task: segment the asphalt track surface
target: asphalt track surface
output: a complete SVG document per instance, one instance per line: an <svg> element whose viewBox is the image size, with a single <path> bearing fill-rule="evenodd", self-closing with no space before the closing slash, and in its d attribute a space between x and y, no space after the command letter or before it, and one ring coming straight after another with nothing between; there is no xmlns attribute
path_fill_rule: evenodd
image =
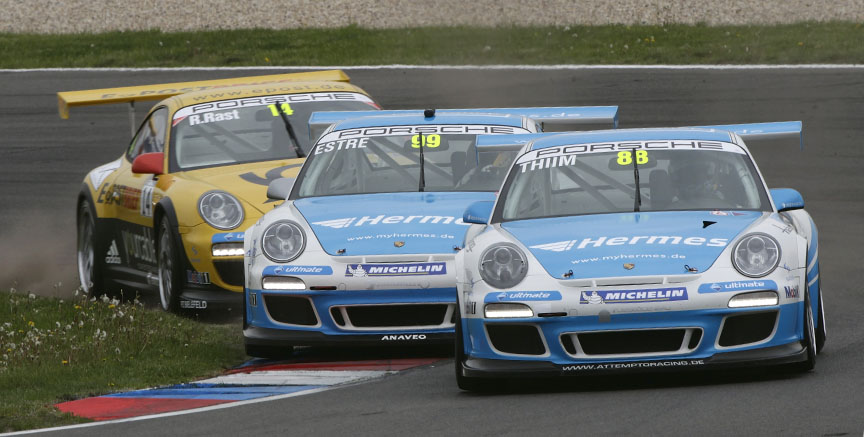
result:
<svg viewBox="0 0 864 437"><path fill-rule="evenodd" d="M864 122L864 70L839 69L693 70L612 69L608 70L348 70L352 78L387 108L594 105L620 105L621 127L665 126L803 120L806 146L803 152L793 145L751 147L769 186L798 188L820 230L820 256L829 338L814 372L799 374L770 370L706 374L634 375L502 384L500 392L480 395L463 393L456 388L451 359L437 366L408 371L378 381L300 397L193 414L63 431L62 435L258 435L274 433L296 435L527 435L861 435L864 430L864 337L860 317L864 309L862 251L864 244ZM42 294L66 296L74 289L74 198L86 171L119 156L130 139L127 112L123 105L76 109L68 121L57 117L55 92L59 91L273 73L237 71L193 71L185 72L0 72L0 290L13 286ZM140 105L139 121L146 108Z"/></svg>

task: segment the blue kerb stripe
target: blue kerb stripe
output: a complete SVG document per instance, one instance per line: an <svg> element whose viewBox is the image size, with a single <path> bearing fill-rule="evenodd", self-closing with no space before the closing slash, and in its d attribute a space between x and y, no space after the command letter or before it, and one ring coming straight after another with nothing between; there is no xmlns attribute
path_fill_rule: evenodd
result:
<svg viewBox="0 0 864 437"><path fill-rule="evenodd" d="M184 384L165 388L149 389L109 395L104 397L164 399L207 399L239 401L299 392L324 387L317 385L287 386L219 386L208 384L195 385L197 384Z"/></svg>

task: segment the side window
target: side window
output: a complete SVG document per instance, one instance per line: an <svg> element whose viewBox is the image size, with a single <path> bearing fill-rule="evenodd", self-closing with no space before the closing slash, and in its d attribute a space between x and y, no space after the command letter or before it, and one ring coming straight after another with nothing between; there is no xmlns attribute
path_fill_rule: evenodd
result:
<svg viewBox="0 0 864 437"><path fill-rule="evenodd" d="M156 110L144 121L134 139L127 154L130 161L135 159L139 155L143 153L160 152L164 151L164 144L168 119L168 109L163 107Z"/></svg>

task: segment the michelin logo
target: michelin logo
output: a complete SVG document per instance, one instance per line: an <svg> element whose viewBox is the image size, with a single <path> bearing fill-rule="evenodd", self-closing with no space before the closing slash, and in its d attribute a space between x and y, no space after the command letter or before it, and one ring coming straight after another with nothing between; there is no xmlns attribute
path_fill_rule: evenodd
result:
<svg viewBox="0 0 864 437"><path fill-rule="evenodd" d="M698 293L706 293L729 292L751 290L777 290L777 286L775 282L771 280L748 280L746 281L741 281L719 282L701 284L698 289Z"/></svg>
<svg viewBox="0 0 864 437"><path fill-rule="evenodd" d="M676 288L653 289L643 290L623 290L582 292L580 296L580 304L596 305L601 304L630 303L661 302L688 300L686 288L682 287Z"/></svg>
<svg viewBox="0 0 864 437"><path fill-rule="evenodd" d="M728 244L728 239L720 238L716 238L708 239L700 237L664 236L604 237L593 238L586 238L579 240L569 240L543 244L530 246L530 248L556 252L562 252L571 250L575 247L579 250L591 247L631 245L641 244L650 245L676 245L681 244L693 246L723 247Z"/></svg>
<svg viewBox="0 0 864 437"><path fill-rule="evenodd" d="M485 297L485 302L503 302L536 301L558 301L562 300L562 295L557 291L509 291L511 292L490 293Z"/></svg>
<svg viewBox="0 0 864 437"><path fill-rule="evenodd" d="M364 216L359 218L354 217L314 222L311 224L315 225L338 229L368 225L389 224L451 224L470 225L463 222L461 218L450 216L434 216L430 215L422 216L391 216L379 215L374 217Z"/></svg>
<svg viewBox="0 0 864 437"><path fill-rule="evenodd" d="M350 264L346 266L345 277L360 277L373 276L377 277L388 276L414 276L437 275L443 275L447 273L446 268L446 263L441 262L435 263L390 264Z"/></svg>

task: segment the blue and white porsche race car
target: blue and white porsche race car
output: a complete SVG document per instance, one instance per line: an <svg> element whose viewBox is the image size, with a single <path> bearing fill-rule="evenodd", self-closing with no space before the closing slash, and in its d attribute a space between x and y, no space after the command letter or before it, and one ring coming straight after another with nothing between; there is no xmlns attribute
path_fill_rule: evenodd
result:
<svg viewBox="0 0 864 437"><path fill-rule="evenodd" d="M543 125L615 123L617 107L567 107L563 108L523 108L422 111L384 111L371 118L357 112L314 114L309 124L333 123L320 137L295 180L280 180L270 185L269 198L283 202L245 232L246 271L244 337L248 355L264 357L281 355L294 346L338 343L387 342L391 343L453 341L456 296L453 260L468 227L461 219L462 210L477 200L492 200L521 146L479 146L476 136L533 134Z"/></svg>
<svg viewBox="0 0 864 437"><path fill-rule="evenodd" d="M529 142L515 161L496 201L477 202L467 209L462 220L473 224L455 261L461 323L457 323L456 374L459 387L468 390L487 388L492 377L566 375L608 372L792 363L804 370L812 369L826 334L819 275L817 228L805 210L802 196L793 189L768 189L743 140L800 135L800 121L698 128L616 130L552 135Z"/></svg>

